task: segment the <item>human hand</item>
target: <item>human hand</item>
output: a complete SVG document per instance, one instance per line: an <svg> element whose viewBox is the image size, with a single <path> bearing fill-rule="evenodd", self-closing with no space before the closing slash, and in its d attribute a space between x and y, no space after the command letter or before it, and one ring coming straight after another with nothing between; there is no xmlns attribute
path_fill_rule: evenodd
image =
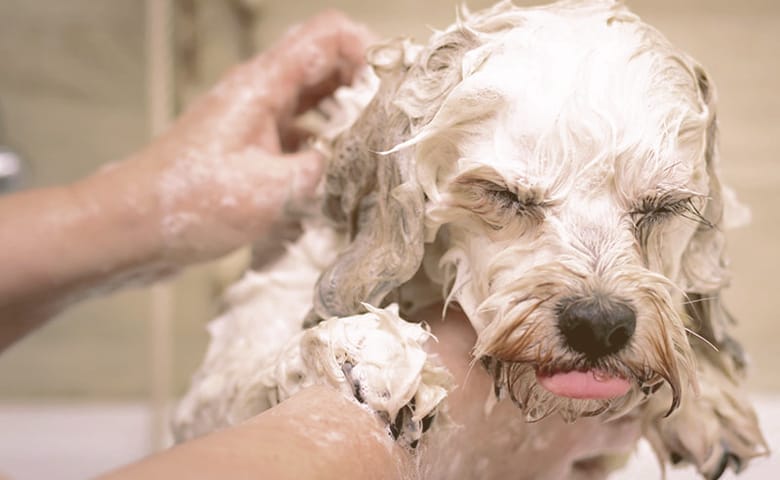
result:
<svg viewBox="0 0 780 480"><path fill-rule="evenodd" d="M483 415L485 402L492 393L492 381L483 368L473 360L472 350L477 338L476 334L468 319L463 312L454 308L450 308L445 318L441 318L441 305L437 304L419 312L415 320L424 321L429 325L436 340L427 342L426 349L430 353L436 355L441 363L452 373L455 387L450 392L447 398L448 413L457 424L468 424L474 416Z"/></svg>
<svg viewBox="0 0 780 480"><path fill-rule="evenodd" d="M430 353L435 353L454 376L454 387L447 398L447 414L458 427L446 432L446 440L429 444L423 464L425 472L446 473L447 477L468 478L507 478L521 470L527 478L591 478L591 474L606 476L602 468L610 468L611 463L594 462L600 455L611 454L616 461L633 448L641 433L641 422L637 417L629 415L605 424L602 419L594 418L579 419L575 427L555 415L535 423L527 423L523 412L509 399L496 400L493 396L493 380L479 363L473 361L472 349L478 336L462 311L451 308L445 320L440 318L441 304L420 312L417 319L427 321L438 341L425 344ZM459 466L453 466L452 458L460 459Z"/></svg>
<svg viewBox="0 0 780 480"><path fill-rule="evenodd" d="M246 64L237 67L148 147L127 159L108 166L86 178L72 184L22 192L0 199L1 263L8 274L0 278L0 351L73 302L126 285L149 282L197 261L213 258L258 239L266 239L266 255L284 239L285 227L296 223L295 210L311 196L320 178L324 160L314 151L297 151L299 138L292 125L293 117L315 105L341 84L348 83L361 63L369 34L338 13L325 13L289 31L276 45Z"/></svg>
<svg viewBox="0 0 780 480"><path fill-rule="evenodd" d="M329 12L291 29L279 42L254 59L235 68L147 148L126 162L135 181L147 185L146 192L166 258L177 266L218 256L250 242L264 241L266 248L279 246L293 225L297 225L301 205L311 198L323 171L323 157L311 149L298 150L301 137L292 124L295 117L315 105L339 86L350 82L361 63L370 34L341 14Z"/></svg>

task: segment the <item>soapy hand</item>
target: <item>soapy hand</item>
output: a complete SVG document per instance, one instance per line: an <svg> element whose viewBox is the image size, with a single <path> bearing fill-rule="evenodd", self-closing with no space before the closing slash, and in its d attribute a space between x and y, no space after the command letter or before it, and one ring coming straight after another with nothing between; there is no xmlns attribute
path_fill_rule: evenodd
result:
<svg viewBox="0 0 780 480"><path fill-rule="evenodd" d="M76 301L132 284L149 283L193 263L217 257L251 242L267 259L275 254L297 225L301 211L314 192L323 170L323 158L314 151L299 148L303 139L292 120L350 80L362 63L369 33L338 13L325 13L289 31L277 44L246 64L237 67L146 148L83 179L70 184L25 191L0 198L0 262L6 275L0 275L0 351Z"/></svg>
<svg viewBox="0 0 780 480"><path fill-rule="evenodd" d="M251 242L262 240L266 249L278 246L298 220L301 208L311 197L323 171L323 158L311 149L299 150L303 136L293 125L293 119L316 104L339 86L350 82L356 69L362 64L369 33L340 14L331 11L291 29L279 42L255 59L234 69L204 97L195 103L166 133L128 162L148 174L140 180L148 184L149 193L155 200L161 238L168 256L178 265L214 257Z"/></svg>

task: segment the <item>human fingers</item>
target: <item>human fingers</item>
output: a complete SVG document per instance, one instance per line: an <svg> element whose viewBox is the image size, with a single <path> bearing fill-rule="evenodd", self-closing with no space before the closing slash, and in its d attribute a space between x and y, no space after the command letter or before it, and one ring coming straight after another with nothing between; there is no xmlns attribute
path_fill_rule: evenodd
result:
<svg viewBox="0 0 780 480"><path fill-rule="evenodd" d="M304 202L313 198L317 186L325 168L325 160L322 154L314 149L300 151L295 153L284 155L294 165L291 192L289 201L293 208L295 208Z"/></svg>
<svg viewBox="0 0 780 480"><path fill-rule="evenodd" d="M372 34L364 27L354 22L340 12L330 11L318 15L310 20L289 30L286 35L260 58L246 66L250 70L255 69L264 73L263 81L268 90L275 93L264 100L266 107L278 116L294 113L301 113L332 93L338 87L351 81L357 69L365 63L364 55L366 48L373 38Z"/></svg>
<svg viewBox="0 0 780 480"><path fill-rule="evenodd" d="M281 152L280 136L285 137L295 115L315 105L340 86L351 82L355 72L364 62L364 52L372 36L366 29L337 12L325 12L302 24L292 28L273 46L253 59L234 68L205 96L195 103L176 124L197 142L216 141L222 150L229 151L255 145L272 152Z"/></svg>

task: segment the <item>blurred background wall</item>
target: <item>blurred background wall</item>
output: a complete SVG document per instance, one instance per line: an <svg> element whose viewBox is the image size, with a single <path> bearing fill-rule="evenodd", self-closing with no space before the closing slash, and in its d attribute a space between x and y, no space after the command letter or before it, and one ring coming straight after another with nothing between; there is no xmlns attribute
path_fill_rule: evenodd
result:
<svg viewBox="0 0 780 480"><path fill-rule="evenodd" d="M141 147L149 138L145 47L146 3L136 0L0 0L0 146L8 146L25 159L21 188L30 188L72 181ZM780 3L772 0L628 0L628 5L705 65L718 87L720 100L721 144L724 178L753 210L752 225L729 233L734 280L726 298L740 324L737 331L753 361L749 387L760 396L780 393L780 376L776 373L778 325L775 316L780 307L775 273L780 269L780 252L776 245L780 226L780 95L776 94L780 81ZM15 458L43 458L48 454L20 447L24 434L33 439L48 433L30 426L47 405L70 406L66 420L95 411L83 405L126 405L126 444L133 443L128 455L92 452L106 461L94 463L96 469L146 453L153 445L146 406L156 365L150 361L149 290L133 290L77 305L0 356L0 409L0 419L15 427L0 427L0 472L4 471L3 450L17 452ZM363 0L303 1L259 0L172 0L176 109L180 109L217 79L229 66L268 45L292 24L328 7L343 10L385 36L408 35L422 41L430 34L429 26L444 27L454 19L454 0L380 2ZM225 281L218 268L208 264L182 275L173 282L172 391L180 395L201 358L207 341L204 325L218 310L218 295ZM492 1L473 0L466 3L473 9L489 6ZM112 427L95 425L95 439Z"/></svg>

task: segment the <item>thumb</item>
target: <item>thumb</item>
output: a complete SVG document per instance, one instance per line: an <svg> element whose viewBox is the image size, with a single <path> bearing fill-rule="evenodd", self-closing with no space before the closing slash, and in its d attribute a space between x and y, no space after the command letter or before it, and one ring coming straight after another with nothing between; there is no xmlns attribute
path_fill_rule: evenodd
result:
<svg viewBox="0 0 780 480"><path fill-rule="evenodd" d="M319 151L312 149L308 149L283 156L284 160L291 166L292 173L290 197L289 200L293 207L298 207L305 206L305 202L314 198L325 168L325 157Z"/></svg>

